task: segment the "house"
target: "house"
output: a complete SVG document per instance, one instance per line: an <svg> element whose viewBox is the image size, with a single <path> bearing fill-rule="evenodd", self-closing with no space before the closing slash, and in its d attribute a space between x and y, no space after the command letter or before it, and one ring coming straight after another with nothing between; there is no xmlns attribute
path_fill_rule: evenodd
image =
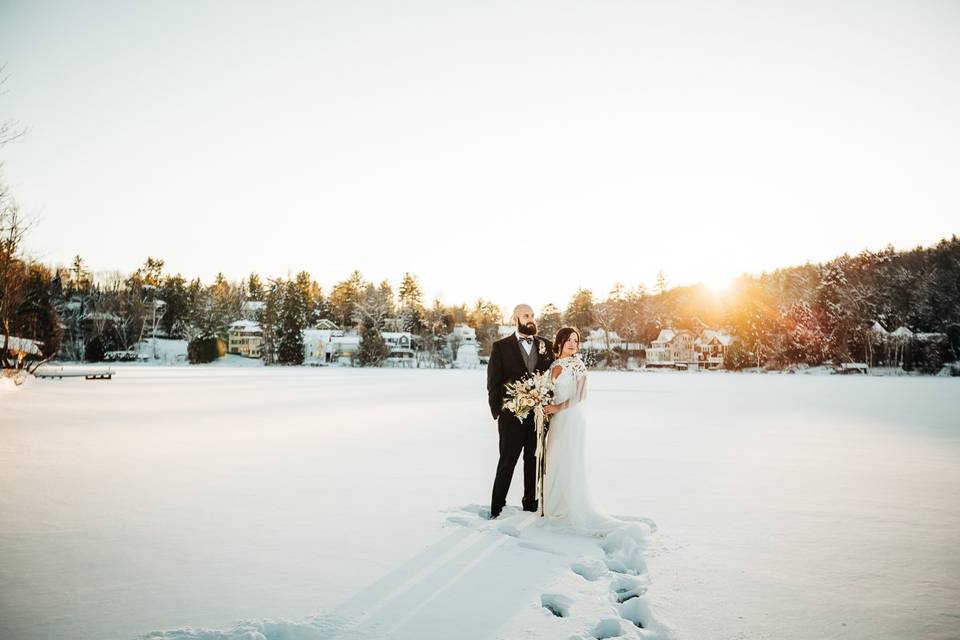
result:
<svg viewBox="0 0 960 640"><path fill-rule="evenodd" d="M695 369L702 368L715 369L722 368L726 350L733 341L732 337L717 330L703 329L699 335L689 330L662 329L657 337L646 351L646 364L650 367L668 367L686 369Z"/></svg>
<svg viewBox="0 0 960 640"><path fill-rule="evenodd" d="M447 337L448 347L453 360L453 367L458 368L476 368L481 364L479 354L480 346L477 340L475 329L465 324L457 324Z"/></svg>
<svg viewBox="0 0 960 640"><path fill-rule="evenodd" d="M260 358L263 344L263 332L259 323L251 320L239 320L232 323L228 328L228 353L254 358Z"/></svg>
<svg viewBox="0 0 960 640"><path fill-rule="evenodd" d="M336 323L328 319L324 318L317 321L314 326L315 329L324 330L329 330L334 331L340 329L340 327Z"/></svg>
<svg viewBox="0 0 960 640"><path fill-rule="evenodd" d="M338 328L316 328L303 330L304 348L304 363L315 366L336 365L352 366L354 358L359 350L360 336L353 334L349 334Z"/></svg>
<svg viewBox="0 0 960 640"><path fill-rule="evenodd" d="M8 340L4 334L0 334L0 350L6 341L8 354L21 362L28 359L38 359L42 358L42 353L41 348L44 342L10 335Z"/></svg>
<svg viewBox="0 0 960 640"><path fill-rule="evenodd" d="M724 358L726 350L733 342L733 337L716 330L704 329L700 337L695 342L695 348L698 358L698 366L703 368L714 369L724 368Z"/></svg>
<svg viewBox="0 0 960 640"><path fill-rule="evenodd" d="M678 333L671 329L661 329L657 337L646 350L646 363L648 367L674 367L676 362L675 352L671 345Z"/></svg>
<svg viewBox="0 0 960 640"><path fill-rule="evenodd" d="M328 343L327 343L324 357L326 363L352 366L354 359L358 354L361 340L360 335L347 335L340 332L332 332Z"/></svg>
<svg viewBox="0 0 960 640"><path fill-rule="evenodd" d="M381 334L390 351L386 361L387 366L404 367L415 367L415 356L413 346L413 336L411 332L397 331L392 332L382 331Z"/></svg>
<svg viewBox="0 0 960 640"><path fill-rule="evenodd" d="M904 326L900 326L892 332L887 332L880 323L875 321L869 331L869 338L864 345L865 364L869 366L902 367L912 345L918 342L928 342L945 341L948 337L943 333L915 332Z"/></svg>
<svg viewBox="0 0 960 640"><path fill-rule="evenodd" d="M591 329L587 335L583 336L581 347L584 351L593 351L598 352L615 349L628 352L639 352L642 347L640 343L636 342L628 342L621 338L616 331L601 329Z"/></svg>
<svg viewBox="0 0 960 640"><path fill-rule="evenodd" d="M316 366L327 364L327 346L331 337L332 331L328 329L305 329L303 332L304 356L304 364Z"/></svg>

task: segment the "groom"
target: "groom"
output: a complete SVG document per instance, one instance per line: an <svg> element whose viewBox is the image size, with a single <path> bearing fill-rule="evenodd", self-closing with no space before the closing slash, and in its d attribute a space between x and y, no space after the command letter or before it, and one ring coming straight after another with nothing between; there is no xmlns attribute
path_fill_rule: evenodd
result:
<svg viewBox="0 0 960 640"><path fill-rule="evenodd" d="M513 318L516 328L514 333L493 343L487 370L487 388L490 407L493 418L498 421L499 439L499 460L493 487L490 514L491 519L497 517L505 505L510 484L518 458L523 452L524 468L524 494L522 502L524 511L538 511L536 491L536 455L537 439L533 412L522 422L512 413L502 409L506 394L506 385L522 378L531 373L548 371L553 359L551 342L536 335L537 330L533 310L529 305L521 304L514 309Z"/></svg>

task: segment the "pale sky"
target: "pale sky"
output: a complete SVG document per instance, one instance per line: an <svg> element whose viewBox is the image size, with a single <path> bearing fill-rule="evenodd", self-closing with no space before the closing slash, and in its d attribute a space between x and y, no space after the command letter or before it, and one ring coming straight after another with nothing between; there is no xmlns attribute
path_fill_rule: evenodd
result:
<svg viewBox="0 0 960 640"><path fill-rule="evenodd" d="M699 282L721 285L742 272L752 273L887 245L908 249L960 231L960 2L847 2L411 2L58 2L0 0L0 56L9 78L0 101L0 121L15 118L30 129L22 140L0 151L4 174L24 210L40 219L27 244L32 255L55 265L81 253L95 270L133 270L149 255L166 259L167 269L210 281L218 270L233 278L307 270L327 288L357 267L370 280L398 282L405 270L419 275L427 296L471 303L481 295L509 310L517 301L563 306L580 285L604 295L615 281L652 286L660 269L671 286Z"/></svg>

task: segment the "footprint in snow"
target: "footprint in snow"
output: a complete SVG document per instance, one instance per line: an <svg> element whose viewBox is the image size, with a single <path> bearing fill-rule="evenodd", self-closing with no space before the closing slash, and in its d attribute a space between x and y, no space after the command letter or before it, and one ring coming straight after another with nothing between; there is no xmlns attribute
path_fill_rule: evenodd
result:
<svg viewBox="0 0 960 640"><path fill-rule="evenodd" d="M559 594L552 594L548 593L541 595L541 604L543 608L547 610L556 617L564 618L568 616L573 602L572 598Z"/></svg>
<svg viewBox="0 0 960 640"><path fill-rule="evenodd" d="M611 589L613 592L617 603L621 604L635 598L637 598L645 594L647 590L647 586L638 578L626 575L617 575L611 584Z"/></svg>
<svg viewBox="0 0 960 640"><path fill-rule="evenodd" d="M615 618L608 618L600 621L591 631L591 636L597 640L604 640L618 637L625 634L620 620Z"/></svg>
<svg viewBox="0 0 960 640"><path fill-rule="evenodd" d="M604 562L594 559L585 559L572 563L570 569L588 581L595 581L608 572L607 567Z"/></svg>

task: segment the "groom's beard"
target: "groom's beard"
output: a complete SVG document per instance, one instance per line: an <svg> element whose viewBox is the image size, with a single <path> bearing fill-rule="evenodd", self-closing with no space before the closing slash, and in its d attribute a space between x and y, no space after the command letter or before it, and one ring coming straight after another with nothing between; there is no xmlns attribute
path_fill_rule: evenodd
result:
<svg viewBox="0 0 960 640"><path fill-rule="evenodd" d="M518 332L524 335L531 336L535 335L537 331L537 325L533 322L527 323L526 325L522 324L517 320L517 328Z"/></svg>

